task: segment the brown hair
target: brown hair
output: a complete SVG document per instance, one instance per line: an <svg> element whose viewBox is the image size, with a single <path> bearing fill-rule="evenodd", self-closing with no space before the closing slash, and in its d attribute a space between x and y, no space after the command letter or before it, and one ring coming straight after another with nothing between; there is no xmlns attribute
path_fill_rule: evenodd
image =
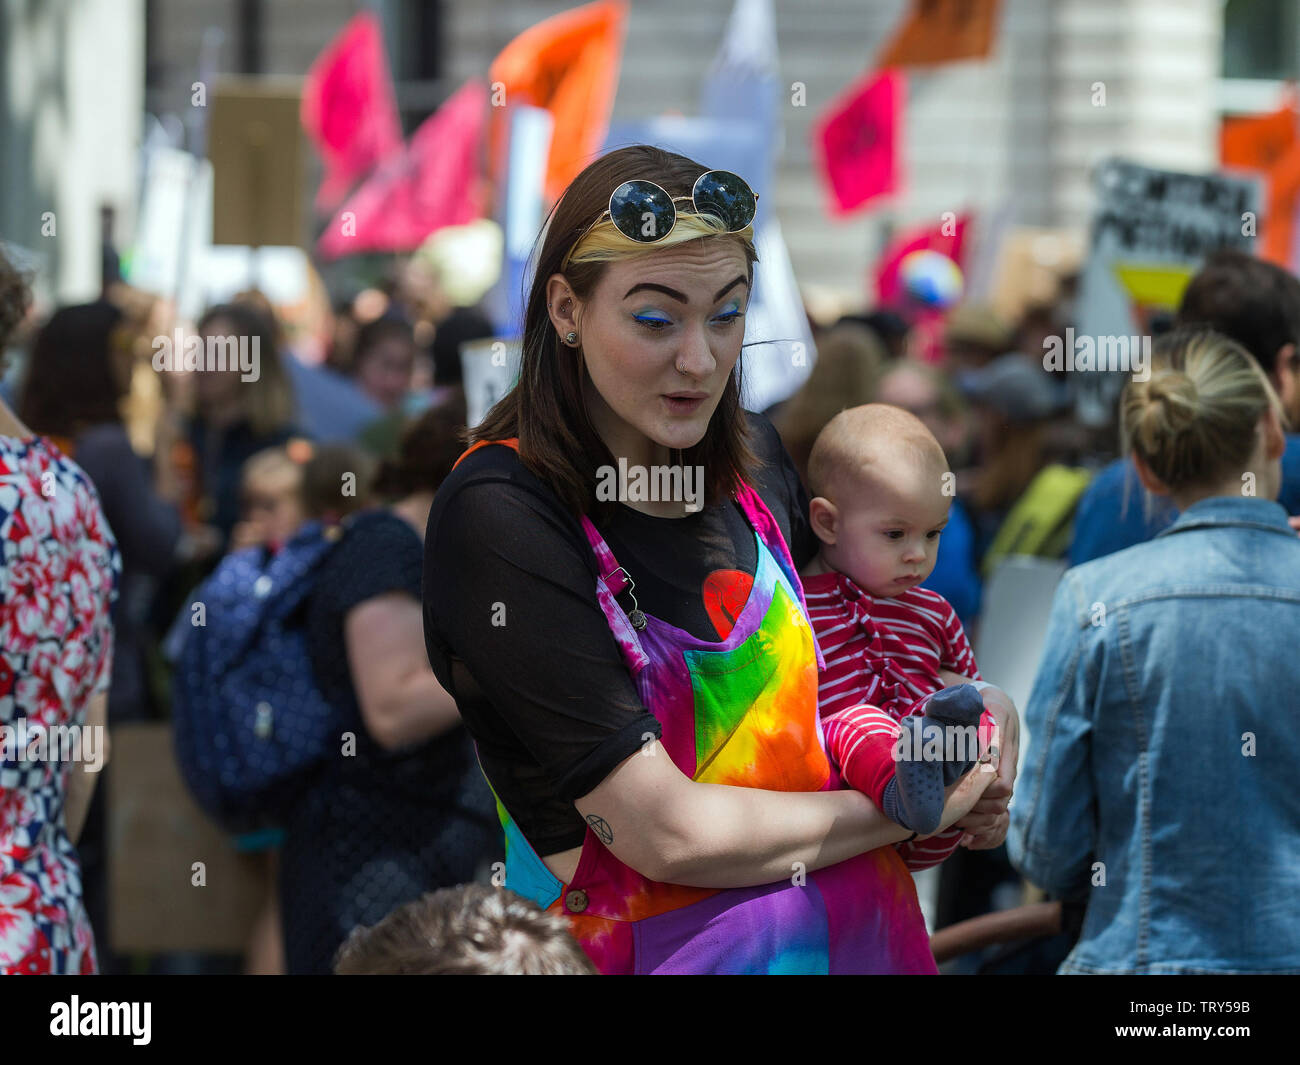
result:
<svg viewBox="0 0 1300 1065"><path fill-rule="evenodd" d="M103 301L66 307L55 312L36 335L19 404L18 416L37 433L74 438L84 429L100 424L121 422L120 404L127 391L125 373L130 358L123 346L122 312L109 302Z"/></svg>
<svg viewBox="0 0 1300 1065"><path fill-rule="evenodd" d="M435 492L450 472L463 449L460 438L465 426L465 408L463 396L454 396L447 402L427 409L403 430L397 456L383 460L372 488L376 495L389 500L398 500L417 492Z"/></svg>
<svg viewBox="0 0 1300 1065"><path fill-rule="evenodd" d="M1185 289L1177 314L1177 325L1216 331L1243 346L1256 360L1270 378L1276 377L1278 352L1287 344L1300 344L1300 283L1287 269L1234 249L1223 249L1210 256Z"/></svg>
<svg viewBox="0 0 1300 1065"><path fill-rule="evenodd" d="M1246 464L1255 448L1259 419L1272 406L1282 425L1286 424L1279 399L1256 361L1242 345L1214 331L1183 328L1161 336L1154 345L1149 379L1128 382L1121 400L1121 431L1125 449L1138 455L1167 487L1175 491L1215 484Z"/></svg>
<svg viewBox="0 0 1300 1065"><path fill-rule="evenodd" d="M592 514L597 521L612 504L596 501L597 467L614 464L612 455L589 421L583 398L585 372L580 349L564 347L548 313L547 286L551 276L562 272L579 300L589 299L611 260L637 257L689 239L726 239L739 241L747 257L751 284L756 253L747 231L727 235L706 216L686 215L680 202L677 227L663 240L645 247L608 234L609 224L597 225L614 190L626 180L652 180L672 196L689 199L696 179L708 168L685 157L643 144L616 150L590 164L572 182L552 212L534 255L535 267L526 303L519 382L490 410L482 423L466 434L470 442L518 437L520 460L553 489L562 502L576 514ZM680 463L707 470L705 501L707 505L729 496L757 465L741 408L741 365L738 361L701 442L681 453ZM577 254L579 245L591 254Z"/></svg>
<svg viewBox="0 0 1300 1065"><path fill-rule="evenodd" d="M281 361L278 342L279 328L276 318L260 309L250 297L243 301L216 305L206 311L197 324L197 332L203 336L217 322L224 322L233 327L233 335L258 341L259 374L256 379L243 383L240 392L243 410L255 436L266 437L292 426L295 418L295 399L291 380Z"/></svg>
<svg viewBox="0 0 1300 1065"><path fill-rule="evenodd" d="M468 884L427 893L419 899L398 907L373 927L356 927L338 951L334 972L341 975L598 975L596 968L572 936L563 917L542 911L533 903L504 888Z"/></svg>
<svg viewBox="0 0 1300 1065"><path fill-rule="evenodd" d="M1044 421L1024 422L1003 421L999 431L997 450L990 454L979 456L979 474L970 493L972 505L980 510L995 511L1012 505L1023 493L1048 460L1048 426Z"/></svg>
<svg viewBox="0 0 1300 1065"><path fill-rule="evenodd" d="M302 473L302 495L304 512L310 518L320 519L328 524L337 522L347 515L365 506L369 500L376 464L374 459L358 448L342 443L313 445L311 457L304 463ZM355 481L346 486L343 477L350 473ZM344 494L344 486L354 489L351 493Z"/></svg>

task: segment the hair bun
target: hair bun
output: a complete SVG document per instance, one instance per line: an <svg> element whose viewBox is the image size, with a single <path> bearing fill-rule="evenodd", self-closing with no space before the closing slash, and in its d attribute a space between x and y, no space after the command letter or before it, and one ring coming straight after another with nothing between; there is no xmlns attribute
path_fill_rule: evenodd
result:
<svg viewBox="0 0 1300 1065"><path fill-rule="evenodd" d="M1177 433L1190 427L1196 419L1198 411L1198 393L1195 383L1182 371L1168 370L1152 376L1147 389L1148 413L1166 433Z"/></svg>

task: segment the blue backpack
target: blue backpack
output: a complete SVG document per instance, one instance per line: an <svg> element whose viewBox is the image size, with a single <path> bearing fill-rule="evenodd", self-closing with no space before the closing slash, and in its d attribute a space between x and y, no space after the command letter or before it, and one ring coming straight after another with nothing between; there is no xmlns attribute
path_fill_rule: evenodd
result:
<svg viewBox="0 0 1300 1065"><path fill-rule="evenodd" d="M249 548L227 555L196 592L187 617L177 619L184 634L174 679L173 710L176 755L186 784L202 808L228 831L241 832L281 821L308 776L339 741L341 718L316 686L301 614L321 566L341 535L341 528L311 521L268 561L264 548ZM203 604L204 624L195 624L195 606Z"/></svg>

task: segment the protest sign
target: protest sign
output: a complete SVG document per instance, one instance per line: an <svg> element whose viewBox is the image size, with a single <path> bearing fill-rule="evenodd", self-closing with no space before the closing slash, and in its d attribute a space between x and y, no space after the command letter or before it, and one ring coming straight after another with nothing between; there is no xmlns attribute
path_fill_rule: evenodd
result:
<svg viewBox="0 0 1300 1065"><path fill-rule="evenodd" d="M180 315L193 319L200 313L205 301L206 260L211 251L213 207L213 167L208 161L171 147L156 147L147 153L142 200L135 241L127 270L127 280L135 287L176 301Z"/></svg>
<svg viewBox="0 0 1300 1065"><path fill-rule="evenodd" d="M304 136L300 125L301 85L296 78L223 78L213 90L206 144L213 171L212 243L257 246L303 245L306 226L303 199Z"/></svg>
<svg viewBox="0 0 1300 1065"><path fill-rule="evenodd" d="M1153 315L1176 310L1187 281L1210 252L1226 247L1251 252L1260 193L1256 181L1220 174L1190 174L1152 169L1116 158L1102 163L1096 175L1098 203L1092 224L1088 256L1080 282L1076 337L1091 350L1115 350L1118 337L1137 343L1140 337L1150 335ZM1089 367L1097 372L1081 375L1076 382L1077 414L1087 425L1102 425L1110 420L1115 399L1126 380L1121 366Z"/></svg>
<svg viewBox="0 0 1300 1065"><path fill-rule="evenodd" d="M461 345L460 353L467 410L467 424L471 429L480 423L494 404L500 400L514 385L518 378L522 349L519 338L491 338L468 342Z"/></svg>

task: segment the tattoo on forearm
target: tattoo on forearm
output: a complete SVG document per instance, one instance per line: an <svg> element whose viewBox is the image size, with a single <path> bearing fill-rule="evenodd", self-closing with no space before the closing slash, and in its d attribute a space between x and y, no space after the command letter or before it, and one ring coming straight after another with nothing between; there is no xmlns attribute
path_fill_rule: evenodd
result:
<svg viewBox="0 0 1300 1065"><path fill-rule="evenodd" d="M586 820L592 830L604 845L608 846L612 844L614 837L612 829L607 821L597 814L586 815Z"/></svg>

